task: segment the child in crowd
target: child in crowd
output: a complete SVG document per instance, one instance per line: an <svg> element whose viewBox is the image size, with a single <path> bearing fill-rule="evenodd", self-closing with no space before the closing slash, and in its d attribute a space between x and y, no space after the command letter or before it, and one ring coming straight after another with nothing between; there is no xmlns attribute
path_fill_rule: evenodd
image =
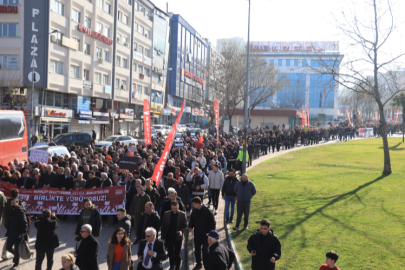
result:
<svg viewBox="0 0 405 270"><path fill-rule="evenodd" d="M320 269L318 270L330 270L328 269L340 270L340 268L336 265L336 261L337 261L339 257L338 253L332 250L326 253L326 264L321 265Z"/></svg>

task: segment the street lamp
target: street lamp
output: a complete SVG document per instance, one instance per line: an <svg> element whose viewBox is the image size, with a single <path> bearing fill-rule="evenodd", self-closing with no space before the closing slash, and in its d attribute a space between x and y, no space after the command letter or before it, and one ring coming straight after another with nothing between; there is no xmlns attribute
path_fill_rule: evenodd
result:
<svg viewBox="0 0 405 270"><path fill-rule="evenodd" d="M34 94L34 87L37 77L36 79L35 65L33 65L32 68L32 74L31 79L32 83L31 98L31 117L30 122L31 138L33 134L33 116L34 104L33 100ZM38 36L37 39L44 36L58 32L58 30L54 30L49 33ZM33 52L36 52L36 46L34 41L33 46ZM35 53L32 53L33 59L32 58L32 63L34 63L35 57ZM42 101L41 103L41 114L42 112ZM39 80L41 78L38 78L38 82ZM43 94L44 96L44 93Z"/></svg>
<svg viewBox="0 0 405 270"><path fill-rule="evenodd" d="M249 122L248 117L249 99L249 95L248 91L249 87L249 59L250 39L250 0L248 0L249 1L248 18L248 29L247 50L247 54L246 75L246 87L245 91L244 112L244 129L243 150L242 172L243 173L241 174L246 173L246 166L247 140L248 124Z"/></svg>

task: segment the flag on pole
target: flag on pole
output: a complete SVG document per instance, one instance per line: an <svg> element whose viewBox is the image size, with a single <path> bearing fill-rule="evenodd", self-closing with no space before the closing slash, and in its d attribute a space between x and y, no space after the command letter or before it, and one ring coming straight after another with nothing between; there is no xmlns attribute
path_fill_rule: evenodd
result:
<svg viewBox="0 0 405 270"><path fill-rule="evenodd" d="M215 99L214 108L215 116L215 120L217 132L216 131L217 135L217 145L221 144L220 143L219 138L219 104L217 99Z"/></svg>
<svg viewBox="0 0 405 270"><path fill-rule="evenodd" d="M150 145L152 144L151 137L151 128L150 109L150 105L148 100L146 99L144 99L143 113L144 121L144 133L145 145Z"/></svg>
<svg viewBox="0 0 405 270"><path fill-rule="evenodd" d="M393 108L391 108L391 117L390 118L392 122L393 120Z"/></svg>
<svg viewBox="0 0 405 270"><path fill-rule="evenodd" d="M310 118L309 109L307 105L306 107L307 111L307 115L308 123L307 123L310 128Z"/></svg>
<svg viewBox="0 0 405 270"><path fill-rule="evenodd" d="M201 133L201 135L198 142L201 144L202 142L203 144L203 139L204 141L203 136Z"/></svg>
<svg viewBox="0 0 405 270"><path fill-rule="evenodd" d="M397 109L396 117L395 124L397 123L399 115L399 109Z"/></svg>

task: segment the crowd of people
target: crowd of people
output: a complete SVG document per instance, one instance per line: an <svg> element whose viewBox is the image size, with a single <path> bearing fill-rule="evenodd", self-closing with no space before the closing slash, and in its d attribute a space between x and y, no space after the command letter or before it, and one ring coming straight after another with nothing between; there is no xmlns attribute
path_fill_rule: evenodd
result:
<svg viewBox="0 0 405 270"><path fill-rule="evenodd" d="M131 246L138 245L138 269L157 269L168 256L171 270L180 268L181 261L180 252L185 234L189 231L194 233L194 252L197 269L227 269L232 265L234 254L218 243L219 237L215 220L220 199L225 200L225 223L230 224L234 223L235 204L237 212L234 230L248 229L251 200L256 193L256 187L247 174L241 172L243 152L242 147L243 135L242 131L228 133L220 131L218 145L215 133L201 134L192 137L186 132L179 138L182 142L180 147L173 146L163 170L163 176L157 185L151 179L156 165L164 150L166 139L158 133L151 144L125 145L117 140L101 151L96 151L93 145L79 147L72 144L69 148L70 155L50 155L47 163L14 160L0 167L1 181L9 183L20 189L35 189L50 187L62 190L75 190L112 187L120 185L125 186L125 207L119 208L113 219L116 229L109 239L107 259L108 269L129 269L133 266ZM251 166L253 160L265 155L300 145L305 146L331 140L348 140L358 135L356 127L348 125L327 127L317 127L307 130L297 127L293 129L282 127L258 127L249 131L247 138L247 165ZM74 254L67 254L62 257L63 269L98 269L98 238L102 232L102 225L109 217L101 215L88 197L83 202L84 206L77 218L75 237L81 242ZM22 238L27 238L31 216L25 212L24 203L18 195L18 189L13 189L9 199L2 198L1 212L7 232L7 240L3 249L2 259L7 259L7 251L13 254L14 270L19 264L18 246ZM281 255L281 243L270 227L270 221L264 219L260 224L260 229L249 238L247 249L252 256L252 269L274 269ZM36 269L40 269L46 254L47 260L47 269L52 269L54 249L59 245L56 229L67 216L58 215L45 208L34 224L37 229L36 254ZM142 160L137 170L131 171L120 168L120 159L124 156L134 156ZM327 263L329 267L337 261L337 253L327 253ZM132 146L136 146L137 151L131 152L127 149ZM375 137L380 131L375 126ZM205 195L209 200L204 203Z"/></svg>

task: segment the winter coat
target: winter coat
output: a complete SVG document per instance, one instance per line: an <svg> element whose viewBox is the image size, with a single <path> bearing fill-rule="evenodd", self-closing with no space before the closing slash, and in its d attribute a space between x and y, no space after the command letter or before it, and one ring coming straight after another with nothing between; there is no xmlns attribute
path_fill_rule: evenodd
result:
<svg viewBox="0 0 405 270"><path fill-rule="evenodd" d="M224 182L224 176L222 172L222 171L219 170L216 172L212 170L208 175L209 185L210 188L213 189L221 189Z"/></svg>
<svg viewBox="0 0 405 270"><path fill-rule="evenodd" d="M145 232L146 228L151 227L153 227L156 231L158 234L160 227L160 218L157 212L155 211L153 211L149 217L147 219L146 224L145 221L145 220L147 216L146 210L145 213L144 211L139 219L139 222L137 236L136 240L137 239L142 240L140 239L145 239Z"/></svg>
<svg viewBox="0 0 405 270"><path fill-rule="evenodd" d="M250 201L255 194L256 194L256 190L255 186L252 182L248 180L245 185L244 183L243 185L243 181L238 181L240 182L236 183L234 190L236 194L238 200L243 201Z"/></svg>
<svg viewBox="0 0 405 270"><path fill-rule="evenodd" d="M275 265L274 263L270 262L270 260L273 256L276 260L279 260L281 256L281 244L279 240L271 229L266 236L263 236L259 229L249 238L247 248L250 254L252 250L256 251L256 255L252 257L252 270L274 269Z"/></svg>
<svg viewBox="0 0 405 270"><path fill-rule="evenodd" d="M90 216L89 223L92 227L92 235L96 237L99 237L101 232L102 227L101 216L98 210L95 206L96 205L92 205L90 210L91 212ZM80 214L77 225L75 234L79 236L80 238L80 231L83 224L83 219L84 213L87 209L83 208L80 213Z"/></svg>
<svg viewBox="0 0 405 270"><path fill-rule="evenodd" d="M215 230L216 226L216 222L213 213L205 206L203 204L200 210L194 209L193 210L190 216L190 219L189 228L192 229L194 228L194 237L202 239L208 237L205 235L211 231L211 230Z"/></svg>
<svg viewBox="0 0 405 270"><path fill-rule="evenodd" d="M129 238L130 238L131 230L131 219L129 215L126 215L123 219L118 222L116 228L122 227L126 232L128 237Z"/></svg>
<svg viewBox="0 0 405 270"><path fill-rule="evenodd" d="M129 266L131 265L131 255L132 257L131 248L131 243L129 242L124 245L124 250L122 258L120 262L120 270L129 270ZM108 270L112 270L113 268L114 257L115 249L115 244L109 243L108 245L107 258L107 262Z"/></svg>
<svg viewBox="0 0 405 270"><path fill-rule="evenodd" d="M228 176L225 180L224 183L222 187L222 196L236 196L235 190L235 185L240 181L236 176L232 178Z"/></svg>
<svg viewBox="0 0 405 270"><path fill-rule="evenodd" d="M56 228L60 227L60 223L56 216L55 217L51 217L51 219L41 217L41 219L36 221L35 221L34 225L37 230L37 237L35 243L35 249L40 250L51 250L56 248L59 247L59 241L58 237L56 233Z"/></svg>
<svg viewBox="0 0 405 270"><path fill-rule="evenodd" d="M208 252L207 256L206 265L204 265L204 269L209 270L226 270L228 269L228 265L230 265L230 260L228 250L225 246L216 242L208 248Z"/></svg>

